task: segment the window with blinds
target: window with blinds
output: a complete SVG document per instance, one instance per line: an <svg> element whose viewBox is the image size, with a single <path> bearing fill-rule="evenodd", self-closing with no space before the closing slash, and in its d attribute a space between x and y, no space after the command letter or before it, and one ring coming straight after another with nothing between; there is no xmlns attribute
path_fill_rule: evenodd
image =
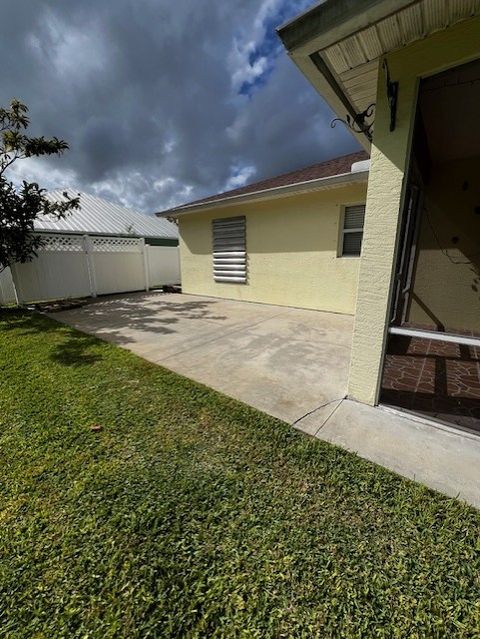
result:
<svg viewBox="0 0 480 639"><path fill-rule="evenodd" d="M212 222L213 244L213 274L215 282L228 282L245 284L247 279L246 254L246 220L245 216L215 219Z"/></svg>
<svg viewBox="0 0 480 639"><path fill-rule="evenodd" d="M346 206L344 212L344 217L342 233L342 247L341 256L360 256L362 244L365 212L365 205L357 205L353 206Z"/></svg>

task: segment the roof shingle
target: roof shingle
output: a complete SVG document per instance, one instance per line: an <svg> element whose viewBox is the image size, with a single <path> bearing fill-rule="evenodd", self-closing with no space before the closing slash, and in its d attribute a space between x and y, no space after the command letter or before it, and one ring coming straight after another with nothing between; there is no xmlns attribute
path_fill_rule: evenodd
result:
<svg viewBox="0 0 480 639"><path fill-rule="evenodd" d="M364 151L359 151L293 171L269 178L228 191L213 195L178 206L162 212L162 215L166 213L173 213L178 210L187 207L199 204L206 204L225 198L243 195L260 191L277 188L323 178L349 173L353 163L369 159L368 154Z"/></svg>

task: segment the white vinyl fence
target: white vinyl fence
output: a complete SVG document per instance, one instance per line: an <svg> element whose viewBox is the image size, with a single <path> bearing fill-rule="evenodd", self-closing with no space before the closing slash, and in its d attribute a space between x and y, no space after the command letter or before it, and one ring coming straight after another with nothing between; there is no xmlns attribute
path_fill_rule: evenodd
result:
<svg viewBox="0 0 480 639"><path fill-rule="evenodd" d="M12 304L16 303L16 296L15 289L10 269L8 267L0 272L0 304Z"/></svg>
<svg viewBox="0 0 480 639"><path fill-rule="evenodd" d="M143 238L132 238L81 236L58 234L44 234L45 243L38 251L38 256L28 263L12 265L13 285L9 286L9 269L5 270L0 278L0 304L15 300L15 289L19 303L64 299L145 290L158 286L180 284L179 252L177 247L147 245Z"/></svg>

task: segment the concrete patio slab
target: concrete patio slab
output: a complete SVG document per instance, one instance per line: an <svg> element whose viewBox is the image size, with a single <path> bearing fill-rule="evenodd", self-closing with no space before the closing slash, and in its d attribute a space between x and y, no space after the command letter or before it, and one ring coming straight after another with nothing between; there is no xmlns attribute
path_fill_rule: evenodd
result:
<svg viewBox="0 0 480 639"><path fill-rule="evenodd" d="M392 412L382 408L374 408L345 399L353 322L352 316L178 294L140 293L118 297L103 298L81 308L51 314L53 318L128 349L144 358L198 381L289 423L300 431L337 445L437 490L480 507L480 437Z"/></svg>
<svg viewBox="0 0 480 639"><path fill-rule="evenodd" d="M344 397L346 391L353 321L352 316L179 294L139 293L124 296L99 299L81 308L51 314L55 319L128 349L150 361L157 363L251 405L267 413L291 423L322 404Z"/></svg>

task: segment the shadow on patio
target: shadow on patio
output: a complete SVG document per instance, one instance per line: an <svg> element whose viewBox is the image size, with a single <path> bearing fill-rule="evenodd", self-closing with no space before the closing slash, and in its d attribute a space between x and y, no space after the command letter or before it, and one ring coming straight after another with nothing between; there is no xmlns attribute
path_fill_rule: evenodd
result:
<svg viewBox="0 0 480 639"><path fill-rule="evenodd" d="M52 318L73 323L79 329L89 333L93 332L103 338L121 345L128 345L136 342L134 335L142 333L151 333L159 335L171 335L177 332L175 326L182 321L218 321L227 320L226 316L215 314L212 308L219 302L202 300L175 302L170 294L156 293L136 293L130 295L101 297L90 301L77 312L73 310L50 314ZM79 322L74 321L78 316Z"/></svg>

